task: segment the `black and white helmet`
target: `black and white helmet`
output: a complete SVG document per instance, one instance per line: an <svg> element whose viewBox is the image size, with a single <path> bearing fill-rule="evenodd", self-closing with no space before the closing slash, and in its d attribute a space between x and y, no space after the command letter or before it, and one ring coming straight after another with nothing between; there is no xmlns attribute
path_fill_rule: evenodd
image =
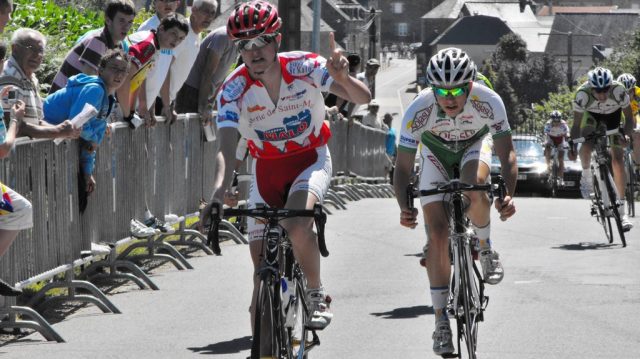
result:
<svg viewBox="0 0 640 359"><path fill-rule="evenodd" d="M451 47L441 50L431 58L427 66L427 79L430 85L440 87L445 87L449 88L463 85L475 80L476 74L476 65L466 53L460 49Z"/></svg>
<svg viewBox="0 0 640 359"><path fill-rule="evenodd" d="M618 82L622 83L627 91L628 91L635 88L636 84L636 78L632 75L628 73L622 73L617 79Z"/></svg>
<svg viewBox="0 0 640 359"><path fill-rule="evenodd" d="M562 118L562 113L559 111L555 110L550 113L550 119L555 122L557 122L561 120Z"/></svg>
<svg viewBox="0 0 640 359"><path fill-rule="evenodd" d="M601 67L597 67L588 72L588 80L591 87L598 89L605 88L612 85L613 77L612 72L608 69Z"/></svg>

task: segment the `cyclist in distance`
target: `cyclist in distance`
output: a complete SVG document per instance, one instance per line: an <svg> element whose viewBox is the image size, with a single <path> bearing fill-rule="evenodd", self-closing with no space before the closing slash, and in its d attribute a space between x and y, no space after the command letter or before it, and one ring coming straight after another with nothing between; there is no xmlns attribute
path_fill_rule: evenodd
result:
<svg viewBox="0 0 640 359"><path fill-rule="evenodd" d="M632 134L633 144L633 160L635 167L635 172L636 180L640 180L640 123L638 115L640 96L640 87L637 86L636 78L632 75L627 73L623 73L616 80L624 85L630 97L630 104L632 112L632 121L634 121L634 130Z"/></svg>
<svg viewBox="0 0 640 359"><path fill-rule="evenodd" d="M597 67L588 72L588 80L580 86L576 93L573 104L574 120L571 130L571 138L579 138L594 131L601 122L606 125L607 131L620 127L623 113L625 118L632 119L629 95L624 85L614 80L610 70L602 67ZM621 201L619 208L623 229L628 232L633 226L625 212L625 194L626 182L623 158L623 150L626 144L622 135L614 135L610 137L612 164L612 172L618 196ZM580 160L582 165L581 190L583 198L588 199L593 191L593 179L590 166L593 142L584 142L579 151ZM633 121L625 121L624 131L627 136L631 135L633 128ZM570 149L570 157L573 161L576 157L574 148Z"/></svg>
<svg viewBox="0 0 640 359"><path fill-rule="evenodd" d="M362 104L370 102L371 94L364 84L348 75L348 61L336 47L333 34L330 35L331 56L327 59L313 53L299 51L278 53L282 35L278 32L282 24L275 6L263 0L237 4L228 19L227 33L237 44L243 63L226 78L217 97L218 121L220 143L216 159L216 173L214 181L214 192L210 203L222 203L233 174L238 133L246 139L250 153L254 158L249 199L250 207L262 202L274 208L312 209L315 203L321 202L328 189L332 173L331 158L326 144L332 134L325 120L325 108L322 91L328 91L351 102ZM313 329L324 329L332 319L328 298L321 282L319 249L313 227L313 218L292 218L281 222L292 241L294 254L307 279L310 321L307 326ZM255 268L260 267L264 225L249 219L248 228L251 257ZM254 275L254 290L251 309L253 315L258 277ZM201 223L210 210L210 204L201 213Z"/></svg>
<svg viewBox="0 0 640 359"><path fill-rule="evenodd" d="M550 113L550 119L545 123L543 131L545 138L545 149L544 153L547 165L551 174L551 151L552 147L556 147L558 152L558 178L560 187L564 186L563 180L564 168L564 156L565 150L568 146L569 132L570 130L567 122L562 119L562 112L555 110Z"/></svg>
<svg viewBox="0 0 640 359"><path fill-rule="evenodd" d="M490 182L490 171L492 142L501 163L501 172L506 181L508 193L503 201L496 201L495 205L502 219L510 218L516 211L512 197L515 189L517 176L516 158L504 105L499 95L487 87L475 84L476 65L465 52L457 48L447 48L440 51L431 58L427 66L427 76L430 86L421 91L408 108L403 119L394 180L395 193L401 210L399 224L411 228L417 227L417 210L410 210L407 205L407 187L418 145L422 144L420 152L421 159L419 189L424 190L433 189L452 178L454 166L459 166L461 182L472 184L484 184ZM452 353L454 349L448 315L445 308L448 300L451 265L449 254L449 218L444 195L421 197L427 240L425 257L436 324L433 336L433 351L439 355ZM469 203L467 214L473 225L480 245L480 257L484 280L490 284L497 284L502 280L504 272L497 252L492 249L490 239L490 200L485 192L466 192Z"/></svg>

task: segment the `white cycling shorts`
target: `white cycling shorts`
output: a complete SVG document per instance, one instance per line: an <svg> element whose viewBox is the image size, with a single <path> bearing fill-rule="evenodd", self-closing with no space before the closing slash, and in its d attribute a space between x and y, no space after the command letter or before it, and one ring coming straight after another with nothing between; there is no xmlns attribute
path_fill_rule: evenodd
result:
<svg viewBox="0 0 640 359"><path fill-rule="evenodd" d="M421 146L421 168L419 190L429 190L434 188L449 181L449 176L445 168L430 149L425 146ZM491 168L491 162L493 142L491 135L487 134L473 144L463 153L460 163L460 170L467 163L474 160L478 160L487 164ZM421 205L424 206L429 203L444 200L444 194L438 194L440 195L422 196L420 198Z"/></svg>
<svg viewBox="0 0 640 359"><path fill-rule="evenodd" d="M263 203L270 207L280 208L284 207L289 194L299 191L305 191L315 196L321 204L329 188L332 174L332 162L328 147L324 145L292 156L279 159L254 159L252 167L252 179L249 191L249 208L255 208L256 204ZM265 225L251 218L247 218L247 228L250 241L262 239Z"/></svg>
<svg viewBox="0 0 640 359"><path fill-rule="evenodd" d="M33 227L33 212L31 203L27 199L4 184L0 183L2 198L0 207L0 229L14 231L27 229Z"/></svg>

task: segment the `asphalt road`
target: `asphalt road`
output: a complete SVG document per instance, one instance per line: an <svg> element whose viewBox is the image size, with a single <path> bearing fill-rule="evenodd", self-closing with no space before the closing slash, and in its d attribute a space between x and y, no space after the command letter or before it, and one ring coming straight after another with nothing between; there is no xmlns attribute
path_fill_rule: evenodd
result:
<svg viewBox="0 0 640 359"><path fill-rule="evenodd" d="M589 215L587 201L568 199L517 198L518 214L511 220L502 223L494 217L492 230L495 247L502 255L506 276L501 284L487 288L490 303L479 332L479 354L481 358L561 358L566 359L635 358L640 356L640 277L640 235L640 219L634 218L636 229L628 234L628 248L605 243L601 230ZM221 257L197 256L190 259L195 270L179 271L167 266L153 270L153 280L160 286L160 291L140 290L126 285L109 297L123 314L103 314L94 306L84 307L53 326L68 342L59 344L44 341L37 333L0 346L0 358L186 358L207 355L217 358L244 358L249 354L250 332L248 312L251 272L247 246L226 243ZM350 203L347 211L338 211L328 218L327 239L331 255L323 261L323 280L333 299L334 322L321 336L322 345L311 353L313 358L436 358L430 350L433 315L426 275L417 258L425 237L422 229L410 230L398 226L398 213L394 199L367 199Z"/></svg>

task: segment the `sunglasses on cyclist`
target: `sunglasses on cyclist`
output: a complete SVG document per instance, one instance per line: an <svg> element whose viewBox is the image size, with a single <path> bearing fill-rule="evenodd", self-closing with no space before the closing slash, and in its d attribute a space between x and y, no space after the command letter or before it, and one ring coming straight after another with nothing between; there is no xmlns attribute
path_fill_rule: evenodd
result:
<svg viewBox="0 0 640 359"><path fill-rule="evenodd" d="M252 50L253 48L258 49L263 47L275 41L277 34L271 34L267 35L262 35L252 39L240 40L235 40L239 51L243 50L248 51Z"/></svg>
<svg viewBox="0 0 640 359"><path fill-rule="evenodd" d="M610 87L611 86L606 86L608 87L598 88L594 88L593 90L597 93L607 93L609 91Z"/></svg>
<svg viewBox="0 0 640 359"><path fill-rule="evenodd" d="M457 97L461 96L467 92L468 91L468 87L467 85L459 87L448 89L436 87L432 87L434 92L436 96L443 97L451 96L453 97Z"/></svg>

